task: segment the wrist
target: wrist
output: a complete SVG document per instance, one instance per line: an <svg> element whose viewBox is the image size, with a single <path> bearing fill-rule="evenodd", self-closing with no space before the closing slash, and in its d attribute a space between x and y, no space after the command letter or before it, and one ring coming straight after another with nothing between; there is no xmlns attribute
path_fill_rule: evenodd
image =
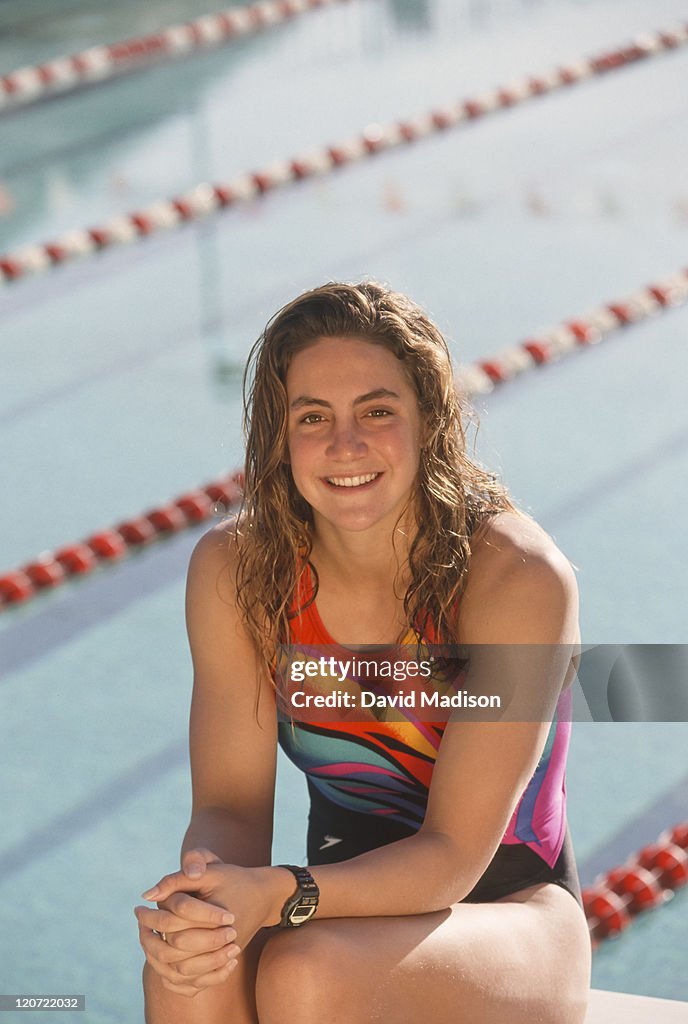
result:
<svg viewBox="0 0 688 1024"><path fill-rule="evenodd" d="M261 890L265 895L263 927L272 927L278 925L281 920L282 909L285 903L296 891L297 884L293 874L285 868L278 866L269 866L253 869L256 873L256 878Z"/></svg>

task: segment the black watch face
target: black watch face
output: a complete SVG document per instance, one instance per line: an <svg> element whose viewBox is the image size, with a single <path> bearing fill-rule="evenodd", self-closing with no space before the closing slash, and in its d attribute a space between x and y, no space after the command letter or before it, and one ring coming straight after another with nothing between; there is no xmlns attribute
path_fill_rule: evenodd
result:
<svg viewBox="0 0 688 1024"><path fill-rule="evenodd" d="M312 917L316 910L316 906L297 906L288 914L288 919L291 926L297 927L307 922Z"/></svg>

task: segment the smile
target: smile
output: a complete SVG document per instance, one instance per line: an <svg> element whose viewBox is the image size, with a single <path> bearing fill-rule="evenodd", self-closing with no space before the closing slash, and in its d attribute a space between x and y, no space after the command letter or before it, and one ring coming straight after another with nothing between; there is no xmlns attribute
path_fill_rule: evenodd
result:
<svg viewBox="0 0 688 1024"><path fill-rule="evenodd" d="M359 488L368 485L377 479L382 474L377 472L364 475L356 476L330 477L326 478L327 483L333 486L343 488Z"/></svg>

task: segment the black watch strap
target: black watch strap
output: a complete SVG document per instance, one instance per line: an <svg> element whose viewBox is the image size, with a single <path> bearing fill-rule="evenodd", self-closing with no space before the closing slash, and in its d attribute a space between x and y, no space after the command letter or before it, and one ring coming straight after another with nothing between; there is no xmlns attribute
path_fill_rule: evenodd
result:
<svg viewBox="0 0 688 1024"><path fill-rule="evenodd" d="M317 909L319 898L319 889L313 877L306 867L282 864L277 866L288 869L295 877L297 882L296 892L285 903L282 909L279 928L298 927L304 924L313 916Z"/></svg>

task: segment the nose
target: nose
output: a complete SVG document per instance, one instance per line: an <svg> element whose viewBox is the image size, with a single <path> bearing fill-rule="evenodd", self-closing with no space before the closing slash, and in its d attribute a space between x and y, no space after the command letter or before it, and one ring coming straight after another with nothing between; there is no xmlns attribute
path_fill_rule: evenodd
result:
<svg viewBox="0 0 688 1024"><path fill-rule="evenodd" d="M367 445L355 420L336 421L333 425L325 455L334 460L343 462L364 457L367 453Z"/></svg>

